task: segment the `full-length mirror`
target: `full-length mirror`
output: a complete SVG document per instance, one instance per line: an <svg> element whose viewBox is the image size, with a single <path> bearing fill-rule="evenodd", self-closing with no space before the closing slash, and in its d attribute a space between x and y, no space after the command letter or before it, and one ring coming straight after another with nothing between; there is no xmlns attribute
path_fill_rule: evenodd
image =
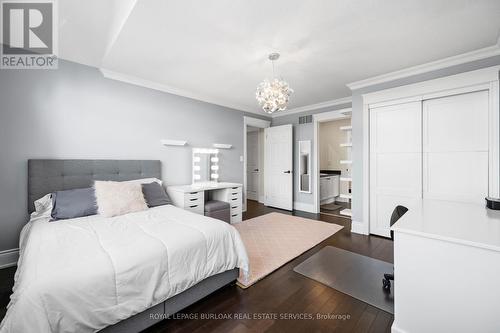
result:
<svg viewBox="0 0 500 333"><path fill-rule="evenodd" d="M218 149L200 148L193 148L192 159L192 185L205 186L216 185L219 177L219 164Z"/></svg>
<svg viewBox="0 0 500 333"><path fill-rule="evenodd" d="M311 141L307 140L308 141L299 141L299 192L311 193Z"/></svg>

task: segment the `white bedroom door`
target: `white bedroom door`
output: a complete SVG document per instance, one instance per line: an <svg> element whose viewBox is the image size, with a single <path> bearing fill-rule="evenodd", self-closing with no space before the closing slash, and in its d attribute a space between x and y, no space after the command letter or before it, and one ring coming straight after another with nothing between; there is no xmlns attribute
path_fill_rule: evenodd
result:
<svg viewBox="0 0 500 333"><path fill-rule="evenodd" d="M283 126L270 127L265 129L264 161L265 177L264 185L265 199L265 205L288 210L293 210L293 129L292 125L281 125Z"/></svg>
<svg viewBox="0 0 500 333"><path fill-rule="evenodd" d="M259 196L260 171L259 168L259 131L254 131L252 132L248 132L247 137L247 198L251 200L258 200Z"/></svg>
<svg viewBox="0 0 500 333"><path fill-rule="evenodd" d="M387 237L390 237L390 218L393 210L398 204L410 208L417 204L422 198L422 125L422 105L420 101L370 109L370 233Z"/></svg>

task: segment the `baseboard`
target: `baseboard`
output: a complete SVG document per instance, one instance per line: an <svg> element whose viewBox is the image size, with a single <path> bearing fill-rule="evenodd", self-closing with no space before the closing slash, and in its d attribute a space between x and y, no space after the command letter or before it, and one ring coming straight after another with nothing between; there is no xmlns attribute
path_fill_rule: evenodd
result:
<svg viewBox="0 0 500 333"><path fill-rule="evenodd" d="M356 221L352 221L351 224L351 232L354 233L367 235L368 233L365 227L364 223Z"/></svg>
<svg viewBox="0 0 500 333"><path fill-rule="evenodd" d="M258 202L262 204L264 204L265 198L265 196L261 195L263 196L259 196L259 198Z"/></svg>
<svg viewBox="0 0 500 333"><path fill-rule="evenodd" d="M0 251L0 269L15 266L17 263L19 255L19 250L17 247L16 249L12 249L3 251Z"/></svg>
<svg viewBox="0 0 500 333"><path fill-rule="evenodd" d="M293 207L294 205L294 210L304 211L305 212L316 213L314 204L310 204L298 202L294 202Z"/></svg>
<svg viewBox="0 0 500 333"><path fill-rule="evenodd" d="M346 198L342 198L339 196L337 197L335 197L335 201L340 202L344 202L348 203L350 199Z"/></svg>
<svg viewBox="0 0 500 333"><path fill-rule="evenodd" d="M396 323L393 323L391 327L391 333L407 333L407 332L399 328L394 324Z"/></svg>

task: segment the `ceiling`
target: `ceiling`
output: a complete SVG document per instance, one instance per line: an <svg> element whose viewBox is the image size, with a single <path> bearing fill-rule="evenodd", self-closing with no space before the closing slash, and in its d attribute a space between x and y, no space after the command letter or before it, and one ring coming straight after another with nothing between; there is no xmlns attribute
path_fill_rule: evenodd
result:
<svg viewBox="0 0 500 333"><path fill-rule="evenodd" d="M376 1L350 0L334 1L330 0L302 1L298 0L250 1L220 0L214 1L174 0L69 0L59 2L59 52L61 58L100 68L110 76L155 87L181 95L251 112L261 112L255 100L255 90L258 83L271 75L271 66L266 55L277 50L282 55L276 64L279 75L286 79L295 91L288 108L297 108L350 96L347 83L491 46L497 44L500 28L500 0L382 0Z"/></svg>

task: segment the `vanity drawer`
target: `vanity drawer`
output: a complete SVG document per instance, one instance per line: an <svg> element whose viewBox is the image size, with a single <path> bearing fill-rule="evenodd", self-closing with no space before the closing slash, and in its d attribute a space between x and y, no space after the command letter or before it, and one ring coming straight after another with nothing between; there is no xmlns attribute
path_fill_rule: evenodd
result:
<svg viewBox="0 0 500 333"><path fill-rule="evenodd" d="M185 193L184 200L184 206L187 207L191 206L195 204L202 204L204 201L204 193L201 191L197 192L191 192Z"/></svg>
<svg viewBox="0 0 500 333"><path fill-rule="evenodd" d="M190 211L194 213L204 215L204 204L198 203L194 203L190 205L186 205L184 208L185 210Z"/></svg>
<svg viewBox="0 0 500 333"><path fill-rule="evenodd" d="M228 201L230 204L231 205L237 204L240 205L242 201L241 199L241 195L230 195L228 199Z"/></svg>
<svg viewBox="0 0 500 333"><path fill-rule="evenodd" d="M241 205L239 203L237 204L230 204L230 209L231 215L236 214L240 214L242 211Z"/></svg>
<svg viewBox="0 0 500 333"><path fill-rule="evenodd" d="M242 188L240 187L232 187L228 189L230 194L241 194L242 192Z"/></svg>
<svg viewBox="0 0 500 333"><path fill-rule="evenodd" d="M231 223L237 223L242 221L242 215L241 211L238 213L233 213L232 211L231 216Z"/></svg>

